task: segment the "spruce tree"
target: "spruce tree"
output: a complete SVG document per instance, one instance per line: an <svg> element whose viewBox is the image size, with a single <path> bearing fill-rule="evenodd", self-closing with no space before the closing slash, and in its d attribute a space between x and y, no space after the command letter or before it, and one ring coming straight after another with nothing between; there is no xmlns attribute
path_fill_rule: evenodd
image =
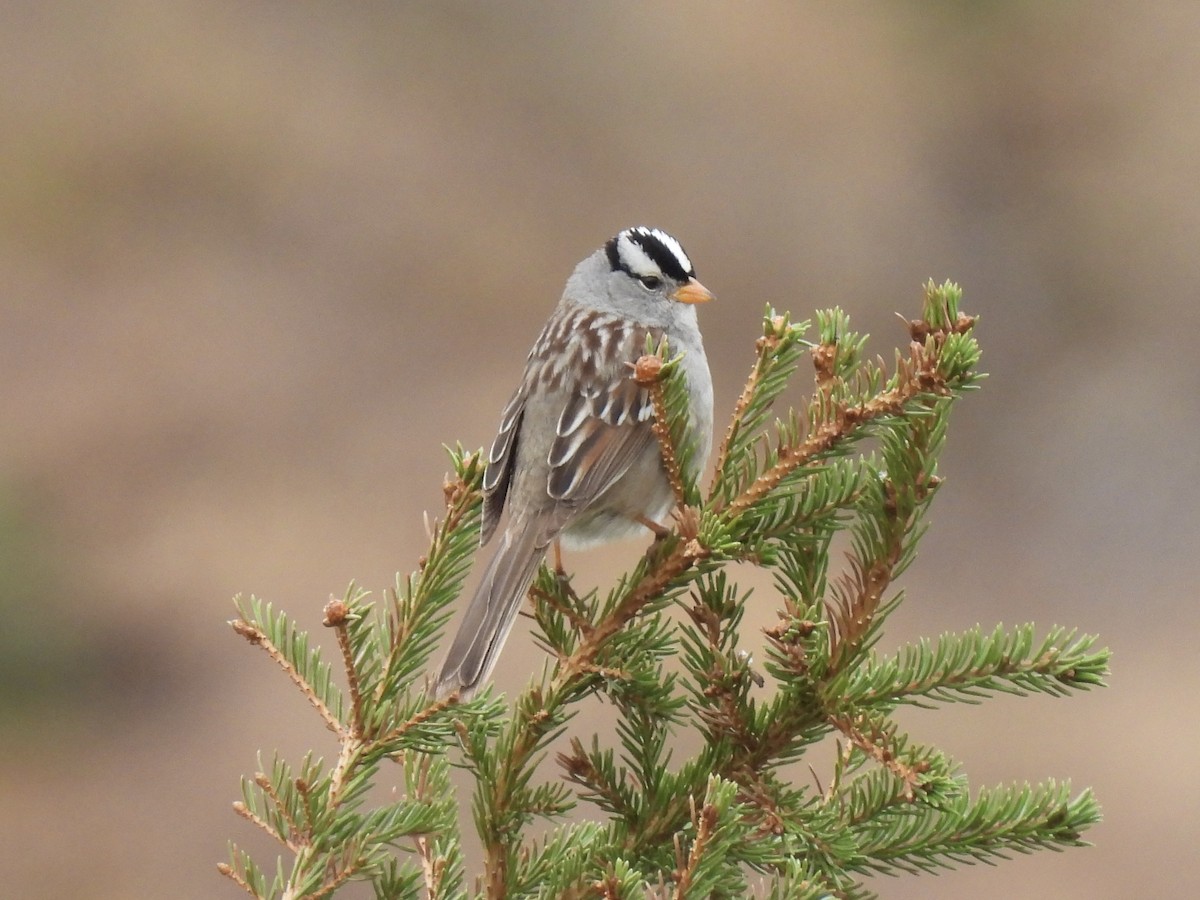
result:
<svg viewBox="0 0 1200 900"><path fill-rule="evenodd" d="M865 341L837 308L800 324L768 308L750 372L722 439L707 492L688 477L682 439L687 399L669 346L648 346L634 373L656 400L655 432L679 502L670 530L608 589L576 594L570 580L543 567L530 593L536 638L546 651L544 668L511 700L488 691L468 702L430 697L426 678L478 545L483 457L455 448L443 511L417 569L376 602L354 585L324 608L336 655L332 665L289 615L256 599L238 600L234 629L284 670L337 743L330 761L311 753L296 765L276 756L245 781L236 813L278 841L283 855L267 871L234 843L219 871L254 898L328 898L352 881L370 882L378 898L872 897L863 880L874 873L920 873L1042 849L1079 847L1100 810L1091 792L1053 781L972 790L958 765L937 747L919 743L896 724L897 709L985 701L999 693L1064 695L1104 684L1109 655L1092 636L1056 626L979 627L918 641L888 655L874 649L889 615L904 599L895 582L915 558L929 505L941 486L937 468L952 408L981 381L974 318L961 312L958 286L930 282L920 318L905 322L909 346L890 365L864 356ZM729 564L748 562L771 572L779 620L765 631L765 659L754 661L742 623L749 593L734 581ZM451 769L463 765L475 782L471 808L483 859L481 872L467 872ZM591 697L612 706L618 722L612 734L587 733L575 715ZM816 378L811 394L799 409L776 409L808 361ZM836 761L822 773L795 765L826 738L836 742Z"/></svg>

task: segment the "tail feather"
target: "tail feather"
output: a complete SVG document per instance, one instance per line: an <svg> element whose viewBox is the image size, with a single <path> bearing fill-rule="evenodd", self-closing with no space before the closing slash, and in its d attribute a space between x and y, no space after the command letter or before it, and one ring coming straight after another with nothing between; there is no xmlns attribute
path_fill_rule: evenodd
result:
<svg viewBox="0 0 1200 900"><path fill-rule="evenodd" d="M538 540L538 528L512 522L503 534L495 553L484 572L482 580L471 600L441 668L436 684L436 693L440 698L457 690L462 699L469 699L490 675L514 623L519 609L546 551L546 545Z"/></svg>

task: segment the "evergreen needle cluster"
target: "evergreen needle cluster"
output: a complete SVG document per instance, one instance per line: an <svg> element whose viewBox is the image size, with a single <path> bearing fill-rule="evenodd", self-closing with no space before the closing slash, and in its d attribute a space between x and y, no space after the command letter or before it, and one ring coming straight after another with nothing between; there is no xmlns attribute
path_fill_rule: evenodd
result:
<svg viewBox="0 0 1200 900"><path fill-rule="evenodd" d="M917 873L1042 849L1077 847L1100 813L1092 794L1053 781L971 790L957 765L938 748L913 742L893 718L898 707L983 701L999 693L1063 695L1103 684L1109 657L1092 636L1031 625L942 635L885 655L874 649L888 615L902 599L894 581L914 559L930 502L940 488L937 466L953 404L980 381L974 319L961 312L958 286L927 284L922 317L905 323L910 343L891 365L864 357L865 340L836 308L802 324L768 309L751 371L721 443L708 492L686 477L686 394L669 347L650 347L632 375L653 392L655 431L679 501L672 529L608 590L577 594L568 579L543 568L531 592L535 632L547 655L544 670L509 704L487 692L470 702L431 698L424 678L478 542L482 455L454 449L445 507L420 566L376 604L354 586L324 609L340 657L332 666L286 614L254 599L239 602L234 629L273 660L300 690L337 742L332 762L309 755L296 767L277 757L244 782L237 814L279 843L283 854L268 872L235 844L219 871L250 895L262 898L327 898L352 881L370 882L378 898L603 898L676 897L867 898L866 878L876 873ZM748 593L731 580L729 564L747 561L772 572L779 619L765 631L765 659L756 664L742 645L761 642L741 629ZM467 873L451 766L463 766L474 780L473 821L482 850L481 872ZM572 725L581 703L597 696L616 712L611 734L586 734ZM796 765L813 745L831 736L837 743L836 763L820 780ZM778 410L780 397L807 365L816 377L811 394L798 408ZM851 549L835 571L830 547L839 533Z"/></svg>

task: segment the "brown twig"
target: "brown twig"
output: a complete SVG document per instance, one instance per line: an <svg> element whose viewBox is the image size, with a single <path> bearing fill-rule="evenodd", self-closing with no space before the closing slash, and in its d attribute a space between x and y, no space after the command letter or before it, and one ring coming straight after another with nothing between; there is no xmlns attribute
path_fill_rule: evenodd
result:
<svg viewBox="0 0 1200 900"><path fill-rule="evenodd" d="M822 794L822 802L826 805L830 804L840 789L843 774L850 763L852 755L852 747L850 743L843 744L839 739L837 742L838 756L828 789Z"/></svg>
<svg viewBox="0 0 1200 900"><path fill-rule="evenodd" d="M761 500L777 488L782 480L815 457L830 450L850 433L872 420L901 413L908 402L927 390L907 381L896 389L883 393L861 405L855 406L837 405L832 419L823 423L797 446L781 448L779 461L761 475L739 496L730 503L728 511L731 516L736 516Z"/></svg>
<svg viewBox="0 0 1200 900"><path fill-rule="evenodd" d="M784 816L780 811L777 796L772 787L758 772L746 771L744 778L738 780L739 788L738 800L752 805L760 818L756 827L756 833L760 836L785 834L786 824ZM753 821L753 817L746 815L746 821Z"/></svg>
<svg viewBox="0 0 1200 900"><path fill-rule="evenodd" d="M639 358L635 364L633 376L636 383L647 389L650 395L654 412L652 429L659 446L661 456L666 473L678 506L684 505L686 498L679 461L671 436L662 379L663 360L658 356L646 355Z"/></svg>
<svg viewBox="0 0 1200 900"><path fill-rule="evenodd" d="M417 836L414 841L421 864L427 898L435 898L441 882L441 868L433 857L431 844L427 836Z"/></svg>
<svg viewBox="0 0 1200 900"><path fill-rule="evenodd" d="M275 828L253 812L242 801L235 801L232 806L237 815L253 824L273 839L280 841L292 852L298 852L304 844L295 842L279 834ZM292 824L285 811L281 808L281 812L288 821ZM297 834L296 830L293 826L292 833Z"/></svg>
<svg viewBox="0 0 1200 900"><path fill-rule="evenodd" d="M265 773L259 772L254 777L255 783L271 801L285 821L293 835L299 838L300 845L306 844L308 840L308 830L304 828L293 818L287 805L283 802L270 779ZM291 842L287 842L289 848L294 849Z"/></svg>
<svg viewBox="0 0 1200 900"><path fill-rule="evenodd" d="M672 874L676 887L673 897L677 900L685 900L688 891L691 887L694 873L717 825L718 811L712 804L706 804L697 814L693 803L693 821L696 826L696 835L685 866Z"/></svg>
<svg viewBox="0 0 1200 900"><path fill-rule="evenodd" d="M235 632L245 638L252 644L261 647L274 662L282 668L289 678L305 695L310 703L320 714L328 729L336 734L341 735L343 731L341 723L321 700L307 681L281 652L258 627L239 618L229 623Z"/></svg>
<svg viewBox="0 0 1200 900"><path fill-rule="evenodd" d="M764 367L772 352L779 345L779 337L775 334L760 336L756 342L757 356L737 401L730 422L718 451L716 459L715 470L719 475L724 469L730 448L740 429L745 412L752 401ZM776 317L772 324L777 328L783 327L783 317Z"/></svg>
<svg viewBox="0 0 1200 900"><path fill-rule="evenodd" d="M334 869L318 891L310 895L315 900L319 898L330 896L335 890L348 881L361 866L358 862L351 862L343 867ZM285 892L284 898L289 897Z"/></svg>
<svg viewBox="0 0 1200 900"><path fill-rule="evenodd" d="M246 893L253 897L258 897L257 893L245 879L241 872L236 869L228 863L221 862L217 864L217 869L220 874L228 878L243 889Z"/></svg>
<svg viewBox="0 0 1200 900"><path fill-rule="evenodd" d="M901 497L895 484L889 479L885 481L880 530L883 545L874 559L864 560L852 555L849 559L849 568L833 584L832 597L826 604L830 628L829 675L836 674L857 649L871 629L887 589L892 582L904 551L904 542L922 503L941 481L935 476L924 474L917 477L911 486L912 494L905 499Z"/></svg>
<svg viewBox="0 0 1200 900"><path fill-rule="evenodd" d="M753 739L754 729L746 720L738 691L749 673L747 667L729 667L722 646L728 621L721 614L698 600L686 610L693 623L704 636L707 643L708 659L700 694L706 702L696 707L696 713L706 726L713 742L727 740L734 746L747 746Z"/></svg>
<svg viewBox="0 0 1200 900"><path fill-rule="evenodd" d="M302 808L306 818L307 824L306 832L310 834L314 822L317 820L314 807L314 798L311 786L305 778L301 777L297 777L294 781L295 787L303 802Z"/></svg>
<svg viewBox="0 0 1200 900"><path fill-rule="evenodd" d="M560 767L564 769L569 779L586 788L597 797L602 797L613 810L623 810L628 812L629 808L625 798L621 794L617 786L604 779L602 774L592 763L578 737L572 737L571 742L571 753L558 753L556 760Z"/></svg>
<svg viewBox="0 0 1200 900"><path fill-rule="evenodd" d="M336 805L339 801L347 779L360 754L366 745L363 739L347 734L343 734L339 756L330 776L329 800L331 805Z"/></svg>
<svg viewBox="0 0 1200 900"><path fill-rule="evenodd" d="M446 861L444 857L434 855L434 847L428 835L416 835L413 839L414 845L421 862L422 873L427 899L434 900L440 891L446 868ZM416 767L416 783L412 799L425 803L431 802L429 779L429 773L433 758L428 755L421 755Z"/></svg>
<svg viewBox="0 0 1200 900"><path fill-rule="evenodd" d="M862 725L870 725L869 720L861 716L854 719L846 715L834 715L829 717L829 722L843 734L853 745L886 768L903 783L902 796L904 800L911 803L915 800L917 790L922 787L920 767L909 766L897 758L894 752L888 745L892 736L885 731L872 727L871 734L864 733Z"/></svg>
<svg viewBox="0 0 1200 900"><path fill-rule="evenodd" d="M316 899L329 896L351 878L362 866L361 858L346 859L344 854L340 865L332 863L326 868L325 879L315 892L300 894L295 883L290 881L280 896L280 900L297 900L302 896ZM307 857L313 854L311 848L305 848L298 855L292 872L306 871L308 867ZM357 849L356 843L352 840L345 843L352 849Z"/></svg>
<svg viewBox="0 0 1200 900"><path fill-rule="evenodd" d="M686 543L681 541L655 569L644 577L625 597L608 616L599 623L560 669L552 685L552 690L561 690L582 671L594 664L595 657L611 637L639 613L645 605L664 591L670 583L706 554L694 539Z"/></svg>
<svg viewBox="0 0 1200 900"><path fill-rule="evenodd" d="M389 743L400 738L409 730L422 724L439 713L458 704L458 697L456 693L437 700L422 710L416 713L403 723L375 740L375 743Z"/></svg>
<svg viewBox="0 0 1200 900"><path fill-rule="evenodd" d="M362 738L364 731L364 720L359 680L347 624L350 609L344 601L331 597L324 610L323 625L334 629L338 645L341 652L351 696L351 712L350 735L355 738Z"/></svg>
<svg viewBox="0 0 1200 900"><path fill-rule="evenodd" d="M863 568L861 561L854 557L849 558L850 569L839 577L834 586L834 598L826 603L830 629L829 672L836 673L851 650L858 645L870 629L887 588L891 584L895 565L902 551L903 529L893 529L886 556Z"/></svg>
<svg viewBox="0 0 1200 900"><path fill-rule="evenodd" d="M817 389L823 393L829 394L837 380L836 370L837 352L837 342L816 344L811 348L810 353L813 363Z"/></svg>
<svg viewBox="0 0 1200 900"><path fill-rule="evenodd" d="M575 609L563 602L556 596L550 592L539 589L535 586L531 590L534 597L538 602L544 604L565 617L585 639L591 630L591 623Z"/></svg>

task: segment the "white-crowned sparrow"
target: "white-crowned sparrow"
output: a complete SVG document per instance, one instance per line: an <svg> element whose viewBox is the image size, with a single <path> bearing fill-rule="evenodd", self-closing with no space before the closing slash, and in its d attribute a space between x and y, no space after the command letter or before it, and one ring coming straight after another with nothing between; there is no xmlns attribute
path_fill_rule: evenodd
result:
<svg viewBox="0 0 1200 900"><path fill-rule="evenodd" d="M508 521L448 652L435 687L439 697L456 690L466 699L489 677L539 565L552 541L574 550L646 532L646 521L662 523L675 501L652 430L653 408L647 390L636 384L630 364L644 354L647 335L667 338L671 354L684 353L681 365L690 391L690 439L693 443L692 464L698 473L708 458L712 434L712 383L693 305L713 297L696 279L693 265L677 240L661 230L637 227L620 232L576 267L558 304L530 352L521 383L502 413L499 430L492 444L483 481L484 500L481 543L489 541L506 509Z"/></svg>

